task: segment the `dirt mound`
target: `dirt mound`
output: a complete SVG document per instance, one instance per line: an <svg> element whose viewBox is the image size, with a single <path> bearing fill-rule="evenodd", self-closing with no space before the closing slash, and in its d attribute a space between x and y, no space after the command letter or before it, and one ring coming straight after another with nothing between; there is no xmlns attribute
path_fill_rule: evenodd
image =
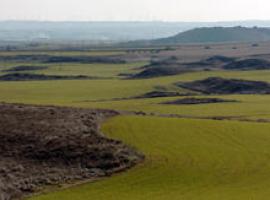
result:
<svg viewBox="0 0 270 200"><path fill-rule="evenodd" d="M203 60L197 62L187 63L185 64L188 66L192 68L200 68L205 69L221 67L226 64L233 62L236 59L234 58L228 57L220 55L215 55Z"/></svg>
<svg viewBox="0 0 270 200"><path fill-rule="evenodd" d="M163 67L149 67L141 72L136 74L130 77L132 78L139 79L148 78L152 78L165 76L169 76L176 75L188 72L188 70L182 68L170 66L167 66Z"/></svg>
<svg viewBox="0 0 270 200"><path fill-rule="evenodd" d="M97 77L81 76L83 75L77 76L63 76L53 75L35 74L15 73L11 73L13 74L7 74L0 76L0 81L38 81L55 80L80 80L93 79L97 79Z"/></svg>
<svg viewBox="0 0 270 200"><path fill-rule="evenodd" d="M225 79L217 77L211 77L206 79L192 82L182 83L178 83L177 85L183 88L189 89L194 91L201 92L207 94L270 94L270 84L269 84L265 82L256 81L252 81L233 79Z"/></svg>
<svg viewBox="0 0 270 200"><path fill-rule="evenodd" d="M229 70L261 70L270 69L270 62L266 60L260 59L246 59L244 60L236 61L228 64L223 67L224 69Z"/></svg>
<svg viewBox="0 0 270 200"><path fill-rule="evenodd" d="M142 160L143 156L121 142L104 137L98 130L99 123L102 119L119 114L114 111L51 107L41 107L20 105L0 104L0 135L1 139L0 148L0 200L6 200L13 199L36 191L45 186L62 184L80 180L91 179L110 175L115 172L121 171L131 167Z"/></svg>
<svg viewBox="0 0 270 200"><path fill-rule="evenodd" d="M49 68L46 66L18 66L11 68L12 69L4 70L4 72L16 72L27 71L42 70Z"/></svg>
<svg viewBox="0 0 270 200"><path fill-rule="evenodd" d="M220 55L216 55L211 57L210 57L206 59L205 58L205 62L213 64L218 63L229 63L234 61L236 59L234 58L228 57Z"/></svg>
<svg viewBox="0 0 270 200"><path fill-rule="evenodd" d="M165 97L169 97L182 96L183 94L176 92L159 91L158 91L153 91L146 93L140 96L135 97L138 98L156 98Z"/></svg>
<svg viewBox="0 0 270 200"><path fill-rule="evenodd" d="M218 103L231 102L235 102L237 101L229 100L222 99L216 98L183 98L185 99L180 99L175 101L171 101L163 103L164 104L181 105L181 104L185 105L200 104Z"/></svg>

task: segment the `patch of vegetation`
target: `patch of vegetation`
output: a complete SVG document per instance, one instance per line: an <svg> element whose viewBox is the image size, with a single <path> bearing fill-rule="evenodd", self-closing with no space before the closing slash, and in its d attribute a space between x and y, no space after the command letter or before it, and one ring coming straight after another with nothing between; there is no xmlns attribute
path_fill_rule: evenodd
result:
<svg viewBox="0 0 270 200"><path fill-rule="evenodd" d="M46 66L15 66L17 67L13 67L9 69L5 70L2 71L6 72L15 72L28 71L43 70L48 69L48 67Z"/></svg>
<svg viewBox="0 0 270 200"><path fill-rule="evenodd" d="M118 117L110 120L104 124L102 129L105 134L109 136L123 141L128 144L132 145L141 150L146 154L146 161L141 165L136 167L128 172L99 182L86 184L63 190L53 193L30 198L32 200L40 200L63 199L67 200L94 199L105 200L109 199L116 200L138 200L149 199L162 200L169 199L176 200L180 199L201 200L225 200L232 199L239 200L248 199L252 197L263 200L268 200L270 193L269 189L270 164L268 154L270 150L269 142L270 138L269 132L270 126L269 124L204 120L174 119L155 117L137 117Z"/></svg>
<svg viewBox="0 0 270 200"><path fill-rule="evenodd" d="M150 41L150 43L157 45L167 45L171 44L171 45L187 43L211 43L234 42L249 42L266 41L270 41L270 29L266 28L256 28L236 27L207 27L203 28L198 28L194 29L181 33L171 37L160 39ZM211 46L206 46L205 49L211 49Z"/></svg>

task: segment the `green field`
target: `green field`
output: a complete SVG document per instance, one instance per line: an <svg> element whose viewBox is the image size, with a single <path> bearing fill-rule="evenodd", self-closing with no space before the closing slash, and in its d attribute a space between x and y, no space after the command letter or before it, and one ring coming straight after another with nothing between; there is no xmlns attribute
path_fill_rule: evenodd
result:
<svg viewBox="0 0 270 200"><path fill-rule="evenodd" d="M92 108L103 108L124 111L141 111L153 116L138 116L127 114L111 119L102 125L102 130L106 136L119 139L143 152L146 156L145 162L126 172L92 183L85 184L30 198L30 200L134 200L165 200L169 199L174 200L263 200L269 199L270 193L270 123L257 123L258 120L270 121L270 95L222 95L210 96L230 100L234 100L238 102L194 105L164 105L163 102L179 99L185 97L171 97L147 99L139 99L129 98L141 95L154 90L175 91L183 93L190 92L174 85L178 82L193 81L213 77L235 78L270 82L270 70L250 71L207 71L188 73L180 75L148 79L134 80L123 79L119 74L123 73L128 74L138 72L140 67L148 63L135 61L124 64L97 64L61 63L57 64L4 62L0 63L0 75L7 74L2 71L18 65L48 66L48 70L28 71L22 73L31 73L51 75L84 75L102 78L97 80L72 80L0 82L0 102L52 105ZM103 51L105 52L41 52L41 54L58 55L91 55L95 56L124 54L124 52ZM0 55L23 55L27 52L0 52ZM225 117L229 119L220 121L200 118L212 118L214 117ZM177 114L179 118L172 118L171 114ZM210 97L204 95L199 98Z"/></svg>
<svg viewBox="0 0 270 200"><path fill-rule="evenodd" d="M249 80L253 80L270 81L270 71L260 71L228 72L221 71L209 72L201 72L191 73L175 76L156 78L152 79L132 80L123 80L114 75L121 71L115 65L112 70L110 66L101 65L100 72L97 64L94 68L87 66L85 70L91 75L103 74L105 76L113 77L112 79L94 80L46 81L6 82L0 82L0 100L4 102L46 104L50 104L79 107L94 108L104 108L120 110L137 111L143 111L148 113L173 114L177 114L187 116L203 117L222 116L228 116L240 118L245 118L270 119L270 106L269 108L270 99L269 95L237 95L215 96L222 98L240 101L235 103L225 103L198 105L162 105L161 103L167 101L177 99L181 97L146 99L114 100L117 98L125 98L138 96L151 91L156 90L157 87L166 90L176 90L185 94L185 89L177 88L172 84L181 81L187 81L198 80L213 76L239 78ZM72 75L74 71L78 70L76 64L73 68L67 71L60 70L59 73ZM127 70L133 71L133 67L140 65L138 63L121 66ZM80 70L84 66L79 66ZM53 74L53 71L46 71L49 72Z"/></svg>
<svg viewBox="0 0 270 200"><path fill-rule="evenodd" d="M70 200L92 199L103 200L111 199L120 200L132 199L137 200L155 199L159 200L170 199L174 200L183 199L207 200L248 199L269 199L270 173L270 136L269 134L270 124L264 124L240 122L222 122L206 120L170 119L166 118L146 117L131 117L118 117L111 120L104 124L103 129L107 136L120 139L129 144L134 146L146 154L146 161L141 165L127 172L95 183L91 183L42 196L29 198L33 200L57 200L61 199Z"/></svg>

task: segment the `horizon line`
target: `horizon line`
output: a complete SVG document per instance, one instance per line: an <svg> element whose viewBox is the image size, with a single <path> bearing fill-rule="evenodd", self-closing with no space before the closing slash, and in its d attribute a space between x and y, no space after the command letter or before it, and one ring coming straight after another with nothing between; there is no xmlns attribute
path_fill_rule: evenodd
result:
<svg viewBox="0 0 270 200"><path fill-rule="evenodd" d="M32 19L34 20L28 19L30 20L14 19L9 19L5 20L0 20L0 22L40 22L59 23L63 23L67 22L72 23L78 22L85 23L234 23L257 22L270 22L270 19L257 19L237 20L227 20L221 21L223 20L217 21L180 21L152 20L37 20Z"/></svg>

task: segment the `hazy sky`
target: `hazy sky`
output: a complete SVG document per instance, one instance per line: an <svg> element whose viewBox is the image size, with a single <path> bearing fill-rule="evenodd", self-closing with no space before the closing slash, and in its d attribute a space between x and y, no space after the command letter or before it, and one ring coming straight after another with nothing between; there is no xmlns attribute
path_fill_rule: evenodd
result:
<svg viewBox="0 0 270 200"><path fill-rule="evenodd" d="M0 20L6 20L10 19L21 20L54 20L58 21L69 20L82 20L93 21L97 20L106 21L117 20L132 21L151 20L174 21L217 21L236 20L259 19L270 19L270 0L0 0Z"/></svg>

